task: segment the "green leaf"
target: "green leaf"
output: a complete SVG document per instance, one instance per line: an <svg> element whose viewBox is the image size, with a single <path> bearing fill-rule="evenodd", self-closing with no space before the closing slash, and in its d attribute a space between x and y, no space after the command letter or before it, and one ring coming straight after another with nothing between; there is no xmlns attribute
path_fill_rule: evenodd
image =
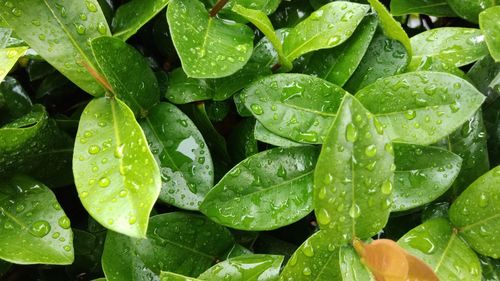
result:
<svg viewBox="0 0 500 281"><path fill-rule="evenodd" d="M0 184L0 232L0 258L13 263L22 264L71 264L74 258L73 245L73 235L68 218L62 209L53 193L44 184L24 176L15 176L8 180L3 180Z"/></svg>
<svg viewBox="0 0 500 281"><path fill-rule="evenodd" d="M482 31L485 37L485 40L489 49L491 56L495 59L496 63L500 61L500 24L497 19L500 18L500 6L495 6L485 10L479 14L479 23Z"/></svg>
<svg viewBox="0 0 500 281"><path fill-rule="evenodd" d="M408 54L402 44L398 41L390 39L384 35L382 31L378 28L365 54L358 67L344 86L344 89L352 93L356 92L364 87L373 83L378 79L394 75L401 72L406 68L408 59Z"/></svg>
<svg viewBox="0 0 500 281"><path fill-rule="evenodd" d="M246 255L233 258L227 260L219 263L209 269L200 275L197 279L204 280L220 280L243 281L277 281L281 265L283 261L283 256L273 255Z"/></svg>
<svg viewBox="0 0 500 281"><path fill-rule="evenodd" d="M134 237L145 237L148 225L149 214L160 192L161 186L160 172L153 156L148 148L146 139L131 110L121 100L102 97L91 101L85 109L80 120L73 158L73 172L78 193L83 205L91 216L108 229Z"/></svg>
<svg viewBox="0 0 500 281"><path fill-rule="evenodd" d="M169 0L133 0L119 6L114 16L112 24L113 36L125 41L137 32L142 26L148 22L157 14L165 8L169 2Z"/></svg>
<svg viewBox="0 0 500 281"><path fill-rule="evenodd" d="M459 156L449 151L443 149L427 146L412 145L399 143L394 143L394 149L396 169L395 173L392 212L404 211L418 207L431 202L437 199L449 189L460 172L462 160Z"/></svg>
<svg viewBox="0 0 500 281"><path fill-rule="evenodd" d="M481 270L479 261L476 255L461 239L454 230L451 224L446 219L440 218L429 220L413 229L398 240L398 244L403 248L429 265L441 280L466 280L477 281L481 280Z"/></svg>
<svg viewBox="0 0 500 281"><path fill-rule="evenodd" d="M73 229L74 237L73 241L75 252L75 260L70 266L66 267L66 272L71 276L77 276L84 272L93 275L102 275L101 262L101 258L106 234L105 232L93 233L78 229Z"/></svg>
<svg viewBox="0 0 500 281"><path fill-rule="evenodd" d="M459 233L475 251L483 255L495 258L500 258L500 241L497 239L500 234L500 207L498 200L500 193L498 186L500 183L500 166L497 166L471 184L457 199L452 205L449 212L450 219L454 226L458 228Z"/></svg>
<svg viewBox="0 0 500 281"><path fill-rule="evenodd" d="M256 26L269 40L277 52L279 58L279 62L284 71L288 71L292 69L292 63L285 56L283 49L282 43L280 39L277 35L271 22L264 12L259 10L249 9L237 4L231 10L235 12L242 16Z"/></svg>
<svg viewBox="0 0 500 281"><path fill-rule="evenodd" d="M177 274L175 273L162 271L160 275L160 281L197 281L201 279L187 277L182 275Z"/></svg>
<svg viewBox="0 0 500 281"><path fill-rule="evenodd" d="M228 6L231 6L231 3L234 3L236 5L240 5L246 8L250 9L259 10L263 12L267 15L269 15L275 11L277 9L281 2L281 0L232 0L234 1L229 1Z"/></svg>
<svg viewBox="0 0 500 281"><path fill-rule="evenodd" d="M286 57L289 61L293 61L302 55L316 50L330 48L340 45L350 37L369 9L367 5L345 2L334 2L326 5L315 11L307 18L296 25L284 39L283 48Z"/></svg>
<svg viewBox="0 0 500 281"><path fill-rule="evenodd" d="M448 62L444 62L438 57L434 57L430 56L430 57L425 56L420 59L418 63L414 63L410 65L406 68L405 72L429 71L442 72L452 74L466 80L468 80L464 72L458 67Z"/></svg>
<svg viewBox="0 0 500 281"><path fill-rule="evenodd" d="M370 43L374 35L378 21L377 16L371 15L365 17L351 37L345 42L338 46L331 49L321 50L314 52L308 62L305 66L304 73L313 75L326 80L334 84L341 86L347 82L358 66L367 50Z"/></svg>
<svg viewBox="0 0 500 281"><path fill-rule="evenodd" d="M257 121L255 125L254 131L255 139L262 142L270 144L275 146L286 147L291 147L304 145L302 144L285 138L277 135L273 133L264 127L261 123Z"/></svg>
<svg viewBox="0 0 500 281"><path fill-rule="evenodd" d="M481 264L482 269L483 281L495 281L500 280L500 260L498 259L492 259L487 257L481 256L479 256Z"/></svg>
<svg viewBox="0 0 500 281"><path fill-rule="evenodd" d="M222 20L212 17L210 17L203 4L197 0L171 0L168 8L167 15L171 35L176 49L181 60L183 69L189 77L200 78L216 78L228 76L234 73L243 67L250 58L253 48L253 33L251 29L245 25L237 23L228 23Z"/></svg>
<svg viewBox="0 0 500 281"><path fill-rule="evenodd" d="M393 16L400 16L410 14L423 14L438 17L453 17L457 15L453 11L449 6L446 0L392 0L390 3L390 11Z"/></svg>
<svg viewBox="0 0 500 281"><path fill-rule="evenodd" d="M300 74L277 74L268 76L253 83L243 90L241 98L247 108L251 110L256 119L260 122L269 130L276 134L298 142L311 143L322 143L327 129L333 120L342 98L346 93L343 89L324 80L311 76Z"/></svg>
<svg viewBox="0 0 500 281"><path fill-rule="evenodd" d="M389 216L391 203L391 195L393 187L393 163L392 147L387 136L383 133L382 124L351 95L346 95L339 109L338 114L329 131L318 160L314 175L314 208L318 223L322 231L330 235L330 241L348 242L357 237L363 239L371 237L381 230L387 222Z"/></svg>
<svg viewBox="0 0 500 281"><path fill-rule="evenodd" d="M26 47L15 47L13 48L8 48L0 49L0 82L2 82L6 76L16 63L19 58L24 55L28 48Z"/></svg>
<svg viewBox="0 0 500 281"><path fill-rule="evenodd" d="M499 4L494 0L447 0L448 4L457 15L462 18L473 23L478 23L478 15L484 10L490 7L492 7Z"/></svg>
<svg viewBox="0 0 500 281"><path fill-rule="evenodd" d="M368 1L377 14L380 20L380 24L386 36L391 39L399 41L405 48L410 57L412 56L412 46L410 40L408 36L402 27L400 23L395 20L390 13L383 4L381 4L379 0L368 0Z"/></svg>
<svg viewBox="0 0 500 281"><path fill-rule="evenodd" d="M91 41L92 51L96 59L100 69L112 88L117 97L126 103L135 114L140 117L145 117L149 109L159 102L160 94L157 80L155 75L148 65L148 63L138 51L131 46L117 38L103 36Z"/></svg>
<svg viewBox="0 0 500 281"><path fill-rule="evenodd" d="M361 259L352 246L348 245L341 247L339 251L340 266L341 272L341 276L343 277L343 281L356 281L360 280L375 281L375 279L372 274L369 270L364 264Z"/></svg>
<svg viewBox="0 0 500 281"><path fill-rule="evenodd" d="M62 4L55 0L45 0L41 1L21 0L16 1L0 0L0 15L28 45L47 61L74 83L87 92L95 96L102 95L104 91L91 74L86 71L84 64L96 69L96 63L88 43L91 39L105 35L110 35L110 31L100 7L96 0L88 0Z"/></svg>
<svg viewBox="0 0 500 281"><path fill-rule="evenodd" d="M413 72L381 79L358 92L356 96L367 109L377 116L391 140L426 145L437 141L456 130L461 125L473 116L484 100L484 96L466 81L453 75L437 72Z"/></svg>
<svg viewBox="0 0 500 281"><path fill-rule="evenodd" d="M199 79L188 77L182 68L178 68L169 73L169 81L167 90L165 96L170 102L177 104L184 104L193 102L198 101L207 100L212 98L215 92L213 88L212 81L214 80L206 79Z"/></svg>
<svg viewBox="0 0 500 281"><path fill-rule="evenodd" d="M410 67L415 64L419 64L424 57L434 57L440 60L444 63L457 66L457 67L469 64L479 59L488 54L488 50L483 35L479 29L455 27L444 27L437 28L420 33L411 38L411 44L413 48L413 55Z"/></svg>
<svg viewBox="0 0 500 281"><path fill-rule="evenodd" d="M14 78L7 76L0 84L0 126L13 120L14 119L19 118L28 113L32 108L32 103L27 93L19 82Z"/></svg>
<svg viewBox="0 0 500 281"><path fill-rule="evenodd" d="M144 281L159 280L160 271L168 271L188 276L197 276L206 270L217 260L223 257L226 252L230 250L234 243L233 239L229 231L223 227L214 223L202 216L185 213L174 212L151 217L148 231L147 239L138 239L129 237L113 232L109 232L106 239L102 262L104 272L108 281L127 281L131 280ZM126 255L117 255L118 252L127 253Z"/></svg>
<svg viewBox="0 0 500 281"><path fill-rule="evenodd" d="M159 199L165 202L178 207L191 210L197 210L205 195L213 185L214 175L214 170L211 156L203 137L194 124L184 113L173 105L168 103L160 103L152 109L147 117L140 122L149 143L150 148L159 166L162 179L162 189L160 193Z"/></svg>
<svg viewBox="0 0 500 281"><path fill-rule="evenodd" d="M313 180L313 173L317 155L317 148L310 146L288 148L278 148L265 151L250 157L238 164L225 175L221 180L207 195L200 208L203 213L218 223L232 228L246 230L266 230L275 229L292 223L302 218L311 212L311 195Z"/></svg>
<svg viewBox="0 0 500 281"><path fill-rule="evenodd" d="M495 92L500 93L500 76L498 76L500 72L500 63L494 61L494 59L488 55L477 61L467 72L467 76L472 82L480 92L487 96L496 96Z"/></svg>
<svg viewBox="0 0 500 281"><path fill-rule="evenodd" d="M232 131L228 138L228 148L231 158L232 162L239 162L259 152L258 147L257 140L255 139L254 130L256 121L252 118L246 118L233 127Z"/></svg>

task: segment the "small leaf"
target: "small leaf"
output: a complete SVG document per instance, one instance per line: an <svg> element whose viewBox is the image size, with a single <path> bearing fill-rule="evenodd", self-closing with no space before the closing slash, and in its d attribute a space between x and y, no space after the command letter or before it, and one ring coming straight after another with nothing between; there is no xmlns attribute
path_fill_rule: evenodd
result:
<svg viewBox="0 0 500 281"><path fill-rule="evenodd" d="M217 264L206 271L199 276L198 279L203 280L220 280L243 281L274 281L278 279L280 268L283 261L283 256L271 255L245 255L226 260Z"/></svg>
<svg viewBox="0 0 500 281"><path fill-rule="evenodd" d="M212 81L214 80L206 79L199 79L188 77L182 68L178 68L169 73L169 78L168 87L165 96L170 102L177 104L183 104L210 99L214 96L215 92L213 88Z"/></svg>
<svg viewBox="0 0 500 281"><path fill-rule="evenodd" d="M157 79L147 62L140 53L131 46L116 38L103 36L91 41L92 50L100 69L108 82L109 82L117 97L125 102L134 113L140 117L145 117L148 110L158 102L160 94Z"/></svg>
<svg viewBox="0 0 500 281"><path fill-rule="evenodd" d="M146 139L131 110L121 100L102 97L91 101L85 109L80 120L73 158L73 172L78 193L83 205L92 217L109 229L134 237L144 237L148 226L149 214L160 192L161 187L160 172L153 156L148 148Z"/></svg>
<svg viewBox="0 0 500 281"><path fill-rule="evenodd" d="M212 222L205 217L186 213L174 212L151 217L148 230L147 239L136 239L110 231L107 236L102 259L104 273L108 281L144 281L159 280L160 271L167 271L191 277L197 276L206 270L217 260L221 258L230 250L234 243L233 239L229 231L223 227ZM118 252L126 252L126 255L117 255Z"/></svg>
<svg viewBox="0 0 500 281"><path fill-rule="evenodd" d="M310 146L288 148L278 148L265 151L250 157L238 164L225 175L222 179L207 195L200 208L203 213L218 223L233 228L245 230L266 230L275 229L292 223L306 216L311 210L311 197L313 173L317 155L317 148Z"/></svg>
<svg viewBox="0 0 500 281"><path fill-rule="evenodd" d="M475 251L483 255L495 258L500 258L500 242L497 238L500 234L500 207L498 200L500 193L498 187L500 183L500 166L497 166L471 184L457 199L452 205L449 212L450 220L454 226L458 228L460 234Z"/></svg>
<svg viewBox="0 0 500 281"><path fill-rule="evenodd" d="M114 16L112 26L113 36L125 41L134 34L145 24L150 21L153 17L164 9L170 1L168 0L134 0L119 6Z"/></svg>
<svg viewBox="0 0 500 281"><path fill-rule="evenodd" d="M392 147L378 120L369 112L351 95L346 95L333 124L323 145L314 174L314 210L320 228L331 236L330 241L347 242L356 237L363 239L371 237L381 230L387 222L389 216L391 203L391 195L393 187L393 162Z"/></svg>
<svg viewBox="0 0 500 281"><path fill-rule="evenodd" d="M316 50L330 48L334 47L344 42L350 37L369 9L368 5L346 2L334 2L326 5L315 11L307 18L295 26L285 38L283 45L284 52L288 61L293 61L302 55Z"/></svg>
<svg viewBox="0 0 500 281"><path fill-rule="evenodd" d="M290 147L299 146L303 145L303 144L293 141L277 135L273 133L264 127L261 123L257 121L255 125L254 131L255 139L262 142L270 144L275 146L286 147Z"/></svg>
<svg viewBox="0 0 500 281"><path fill-rule="evenodd" d="M491 56L495 59L496 63L500 61L500 25L497 18L500 18L500 6L495 6L485 10L479 14L479 23L482 31L485 36L485 40L489 49Z"/></svg>
<svg viewBox="0 0 500 281"><path fill-rule="evenodd" d="M447 0L448 4L457 15L462 18L470 22L474 23L478 23L478 15L484 10L488 8L499 4L494 0Z"/></svg>
<svg viewBox="0 0 500 281"><path fill-rule="evenodd" d="M13 77L7 76L0 84L0 126L9 122L13 120L21 117L31 111L32 107L32 103L30 98L20 82Z"/></svg>
<svg viewBox="0 0 500 281"><path fill-rule="evenodd" d="M171 0L168 8L167 15L171 35L176 49L181 60L183 69L189 77L200 78L216 78L228 76L234 73L243 67L249 59L251 55L253 47L253 33L251 29L245 25L237 23L229 23L213 17L210 17L203 4L197 0Z"/></svg>
<svg viewBox="0 0 500 281"><path fill-rule="evenodd" d="M95 96L103 95L104 90L97 82L85 69L83 63L95 69L96 64L88 42L94 38L110 34L108 25L97 0L88 0L62 4L55 0L34 1L28 0L17 0L12 2L7 0L0 0L0 15L16 33L22 39L41 56L74 83L87 92Z"/></svg>
<svg viewBox="0 0 500 281"><path fill-rule="evenodd" d="M391 140L425 145L438 141L454 131L467 120L473 116L484 100L484 96L466 81L450 74L435 72L413 72L381 79L358 92L356 96L367 109L377 116Z"/></svg>
<svg viewBox="0 0 500 281"><path fill-rule="evenodd" d="M412 209L434 201L448 190L460 172L462 160L459 156L446 150L433 147L395 143L394 146L394 151L396 168L394 180L394 190L393 197L394 203L391 211L397 212Z"/></svg>
<svg viewBox="0 0 500 281"><path fill-rule="evenodd" d="M453 17L457 15L453 11L449 6L446 0L392 0L390 3L390 11L393 16L400 16L410 14L423 14L438 17Z"/></svg>
<svg viewBox="0 0 500 281"><path fill-rule="evenodd" d="M213 185L213 165L211 156L203 137L194 124L185 114L174 106L168 103L160 103L152 109L147 117L140 122L149 143L150 148L159 166L162 179L162 189L158 198L165 202L178 207L191 210L197 210L205 195Z"/></svg>
<svg viewBox="0 0 500 281"><path fill-rule="evenodd" d="M19 58L24 55L28 48L26 47L16 47L12 48L8 48L0 49L0 82L2 82L3 81L5 77L16 63Z"/></svg>
<svg viewBox="0 0 500 281"><path fill-rule="evenodd" d="M450 223L446 219L440 218L431 219L411 230L398 240L398 244L411 254L420 259L430 266L439 278L441 280L466 280L477 281L481 280L481 270L479 261L476 255L457 235Z"/></svg>
<svg viewBox="0 0 500 281"><path fill-rule="evenodd" d="M347 93L339 87L324 80L303 74L278 74L268 76L253 83L243 90L240 96L246 107L252 112L256 119L260 122L269 130L278 135L298 142L311 143L322 143L327 129L333 120L342 98Z"/></svg>
<svg viewBox="0 0 500 281"><path fill-rule="evenodd" d="M25 176L15 176L8 180L3 180L0 184L0 237L0 258L13 263L22 264L71 264L74 258L73 241L73 235L70 225L70 221L61 208L55 196L45 185Z"/></svg>

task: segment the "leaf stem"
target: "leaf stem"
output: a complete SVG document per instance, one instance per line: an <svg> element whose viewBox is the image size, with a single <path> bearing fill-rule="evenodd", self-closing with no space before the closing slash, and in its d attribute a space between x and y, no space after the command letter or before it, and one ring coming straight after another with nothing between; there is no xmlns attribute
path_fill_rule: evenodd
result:
<svg viewBox="0 0 500 281"><path fill-rule="evenodd" d="M229 0L218 0L217 2L210 11L209 13L210 17L212 17L216 16L219 11L226 5Z"/></svg>

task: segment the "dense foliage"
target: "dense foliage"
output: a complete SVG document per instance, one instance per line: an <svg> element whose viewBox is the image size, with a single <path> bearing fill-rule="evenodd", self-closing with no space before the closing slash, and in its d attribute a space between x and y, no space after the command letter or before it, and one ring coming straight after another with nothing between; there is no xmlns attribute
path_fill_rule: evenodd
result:
<svg viewBox="0 0 500 281"><path fill-rule="evenodd" d="M359 0L355 1L305 0L0 0L0 259L0 280L211 280L251 281L364 280L500 280L500 157L500 8L494 0Z"/></svg>

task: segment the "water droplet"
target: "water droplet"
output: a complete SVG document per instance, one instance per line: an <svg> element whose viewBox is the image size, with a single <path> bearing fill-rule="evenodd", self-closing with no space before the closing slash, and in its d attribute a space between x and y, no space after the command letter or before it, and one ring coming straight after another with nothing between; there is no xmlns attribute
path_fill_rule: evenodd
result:
<svg viewBox="0 0 500 281"><path fill-rule="evenodd" d="M66 216L61 216L63 217L59 218L58 222L59 226L60 226L64 229L66 229L70 228L70 221L68 217Z"/></svg>
<svg viewBox="0 0 500 281"><path fill-rule="evenodd" d="M479 198L479 203L478 203L480 207L484 208L485 207L488 205L488 199L486 195L482 193Z"/></svg>
<svg viewBox="0 0 500 281"><path fill-rule="evenodd" d="M11 11L11 12L14 16L19 17L22 15L22 11L21 10L17 8L13 8Z"/></svg>
<svg viewBox="0 0 500 281"><path fill-rule="evenodd" d="M331 221L330 215L329 214L327 210L323 208L322 208L318 211L317 216L317 220L320 225L328 225Z"/></svg>
<svg viewBox="0 0 500 281"><path fill-rule="evenodd" d="M416 111L412 110L407 110L409 111L406 111L404 115L406 116L404 117L408 120L411 120L415 118L416 116Z"/></svg>
<svg viewBox="0 0 500 281"><path fill-rule="evenodd" d="M102 35L105 35L107 32L107 28L105 24L101 22L99 22L98 25L97 30L98 28L98 32Z"/></svg>
<svg viewBox="0 0 500 281"><path fill-rule="evenodd" d="M310 268L309 267L305 267L302 272L303 274L303 275L307 276L311 275L312 272Z"/></svg>
<svg viewBox="0 0 500 281"><path fill-rule="evenodd" d="M18 204L16 207L16 211L18 212L22 212L25 208L26 207L22 204Z"/></svg>
<svg viewBox="0 0 500 281"><path fill-rule="evenodd" d="M326 198L326 188L327 187L323 186L319 189L318 197L320 200L321 198L321 200Z"/></svg>
<svg viewBox="0 0 500 281"><path fill-rule="evenodd" d="M393 187L392 183L389 179L385 181L381 186L381 192L386 195L387 195L391 194Z"/></svg>
<svg viewBox="0 0 500 281"><path fill-rule="evenodd" d="M312 245L306 240L303 247L301 249L305 256L309 257L313 257L314 255L314 250Z"/></svg>
<svg viewBox="0 0 500 281"><path fill-rule="evenodd" d="M95 4L90 1L85 1L86 6L88 10L88 11L92 12L96 12L97 10L97 8Z"/></svg>
<svg viewBox="0 0 500 281"><path fill-rule="evenodd" d="M89 193L85 191L81 193L80 194L80 198L83 198L81 199L88 197Z"/></svg>
<svg viewBox="0 0 500 281"><path fill-rule="evenodd" d="M50 232L51 228L50 224L47 221L41 220L33 223L30 229L30 233L35 236L41 238L45 236Z"/></svg>
<svg viewBox="0 0 500 281"><path fill-rule="evenodd" d="M126 190L122 190L119 192L119 196L121 197L125 197L126 196L128 192Z"/></svg>
<svg viewBox="0 0 500 281"><path fill-rule="evenodd" d="M345 136L347 141L351 142L355 142L357 138L358 133L356 128L353 123L349 123L346 128L346 134Z"/></svg>
<svg viewBox="0 0 500 281"><path fill-rule="evenodd" d="M88 153L91 154L95 154L99 153L100 149L99 146L95 145L91 145L88 149Z"/></svg>
<svg viewBox="0 0 500 281"><path fill-rule="evenodd" d="M327 45L332 46L336 45L339 41L340 43L340 37L338 36L334 36L332 37L328 40Z"/></svg>
<svg viewBox="0 0 500 281"><path fill-rule="evenodd" d="M259 115L263 114L263 109L260 105L256 104L252 104L251 106L251 110L255 113L253 114Z"/></svg>
<svg viewBox="0 0 500 281"><path fill-rule="evenodd" d="M369 157L373 157L376 156L377 152L377 149L375 145L370 145L365 148L365 155Z"/></svg>
<svg viewBox="0 0 500 281"><path fill-rule="evenodd" d="M86 32L86 28L81 24L77 24L75 23L74 25L76 29L76 32L80 35L84 35Z"/></svg>
<svg viewBox="0 0 500 281"><path fill-rule="evenodd" d="M278 169L277 174L278 177L285 178L287 174L286 170L281 164Z"/></svg>
<svg viewBox="0 0 500 281"><path fill-rule="evenodd" d="M68 252L71 251L71 247L68 245L67 245L63 247L64 250Z"/></svg>
<svg viewBox="0 0 500 281"><path fill-rule="evenodd" d="M98 182L99 186L104 187L106 187L110 185L110 179L106 177L101 177L103 178L100 178Z"/></svg>
<svg viewBox="0 0 500 281"><path fill-rule="evenodd" d="M135 224L137 220L135 216L131 216L129 219L129 224L131 225Z"/></svg>
<svg viewBox="0 0 500 281"><path fill-rule="evenodd" d="M52 234L52 238L55 239L59 238L60 237L60 233L59 232L55 232Z"/></svg>
<svg viewBox="0 0 500 281"><path fill-rule="evenodd" d="M357 204L353 204L350 209L349 212L349 216L352 218L358 218L360 215L361 210L360 209L358 205Z"/></svg>

